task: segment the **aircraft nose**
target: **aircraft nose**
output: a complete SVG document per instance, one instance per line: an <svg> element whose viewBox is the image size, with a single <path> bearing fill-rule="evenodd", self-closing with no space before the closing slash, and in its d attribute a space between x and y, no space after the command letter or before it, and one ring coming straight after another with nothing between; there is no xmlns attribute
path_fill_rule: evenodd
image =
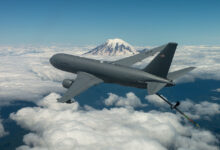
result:
<svg viewBox="0 0 220 150"><path fill-rule="evenodd" d="M59 59L59 54L56 54L52 56L49 61L50 61L51 65L52 64L55 68L57 63L58 63Z"/></svg>
<svg viewBox="0 0 220 150"><path fill-rule="evenodd" d="M55 62L55 55L54 55L49 59L51 60L49 60L52 65L54 66Z"/></svg>

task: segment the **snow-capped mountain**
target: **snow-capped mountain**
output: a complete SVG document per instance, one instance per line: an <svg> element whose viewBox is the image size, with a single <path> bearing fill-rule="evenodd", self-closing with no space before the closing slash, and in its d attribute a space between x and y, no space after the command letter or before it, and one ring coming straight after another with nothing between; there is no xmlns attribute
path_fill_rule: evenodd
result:
<svg viewBox="0 0 220 150"><path fill-rule="evenodd" d="M104 43L105 44L100 45L86 53L85 54L99 55L106 56L113 56L126 55L130 55L135 54L138 52L134 49L135 48L126 42L120 39L110 39L108 40Z"/></svg>

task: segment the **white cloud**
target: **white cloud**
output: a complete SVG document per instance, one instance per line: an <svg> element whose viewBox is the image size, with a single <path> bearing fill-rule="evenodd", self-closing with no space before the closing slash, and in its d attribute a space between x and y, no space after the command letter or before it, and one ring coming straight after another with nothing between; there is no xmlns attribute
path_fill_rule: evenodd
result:
<svg viewBox="0 0 220 150"><path fill-rule="evenodd" d="M150 103L156 106L160 107L164 107L168 108L168 104L165 102L160 98L156 95L155 94L153 95L149 95L145 96L145 99Z"/></svg>
<svg viewBox="0 0 220 150"><path fill-rule="evenodd" d="M6 132L4 128L2 123L2 119L0 117L0 138L8 134L8 132Z"/></svg>
<svg viewBox="0 0 220 150"><path fill-rule="evenodd" d="M104 101L105 105L109 106L113 106L118 100L119 96L118 98L118 95L112 93L108 93L109 97Z"/></svg>
<svg viewBox="0 0 220 150"><path fill-rule="evenodd" d="M133 110L121 107L119 108L105 109L99 110L93 109L89 110L81 109L77 102L70 104L65 104L57 103L56 100L59 96L58 94L52 93L39 102L37 107L29 107L20 109L17 113L10 114L10 117L18 123L22 127L31 131L30 133L25 135L23 139L24 145L20 146L17 150L51 149L58 150L63 149L67 150L72 149L80 149L84 150L89 149L118 149L122 150L124 149L128 150L139 149L159 150L178 149L183 149L218 150L218 146L216 145L217 139L211 132L204 130L199 130L187 125L183 126L180 122L180 118L176 115L171 113L162 113L157 111L143 112Z"/></svg>
<svg viewBox="0 0 220 150"><path fill-rule="evenodd" d="M142 104L140 100L133 92L130 92L126 94L126 97L121 97L112 93L109 93L109 97L104 101L105 105L110 106L118 106L131 107L135 108L136 107L142 107L146 106L146 104Z"/></svg>
<svg viewBox="0 0 220 150"><path fill-rule="evenodd" d="M216 115L220 114L220 106L219 104L206 101L203 101L199 103L195 103L192 101L188 99L184 101L181 101L180 108L182 110L186 112L194 118L199 118L201 117L209 119L210 116Z"/></svg>

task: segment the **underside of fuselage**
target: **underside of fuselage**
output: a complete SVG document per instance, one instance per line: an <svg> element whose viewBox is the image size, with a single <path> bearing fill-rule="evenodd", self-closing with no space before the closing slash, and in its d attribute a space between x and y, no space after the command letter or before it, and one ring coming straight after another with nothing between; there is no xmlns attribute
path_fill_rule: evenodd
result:
<svg viewBox="0 0 220 150"><path fill-rule="evenodd" d="M109 83L118 84L122 86L134 87L137 88L146 89L147 87L147 83L141 82L136 81L138 80L130 81L125 81L114 79L116 80L112 80L101 77L98 78L101 78L104 82L105 83Z"/></svg>

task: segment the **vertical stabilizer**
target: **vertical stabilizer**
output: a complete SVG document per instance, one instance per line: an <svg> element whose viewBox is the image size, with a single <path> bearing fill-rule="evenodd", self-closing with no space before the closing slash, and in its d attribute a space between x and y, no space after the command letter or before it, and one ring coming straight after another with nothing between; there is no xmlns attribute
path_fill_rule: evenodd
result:
<svg viewBox="0 0 220 150"><path fill-rule="evenodd" d="M168 43L166 47L153 59L147 67L142 70L152 74L160 77L167 78L167 74L168 74L171 63L177 46L177 43Z"/></svg>

